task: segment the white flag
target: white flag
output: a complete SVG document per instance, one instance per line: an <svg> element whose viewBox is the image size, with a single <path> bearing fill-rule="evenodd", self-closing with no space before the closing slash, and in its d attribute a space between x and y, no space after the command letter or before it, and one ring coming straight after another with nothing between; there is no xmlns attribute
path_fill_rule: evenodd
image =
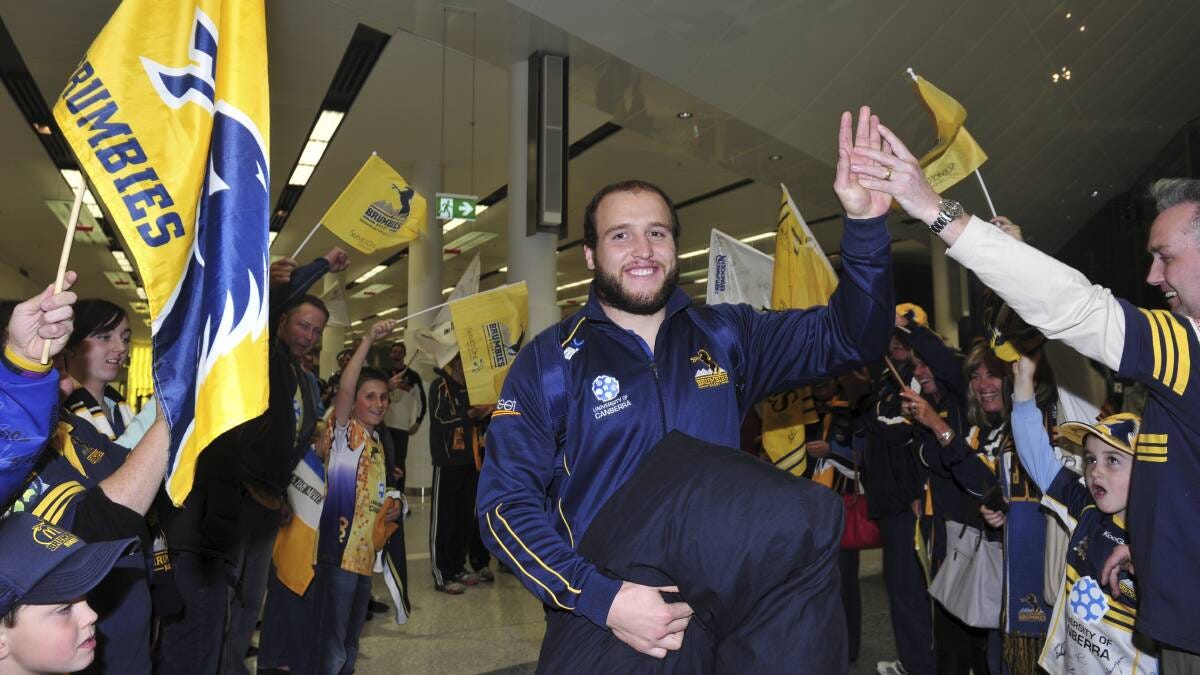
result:
<svg viewBox="0 0 1200 675"><path fill-rule="evenodd" d="M445 367L459 351L457 340L451 321L446 321L427 328L416 329L413 333L413 340L419 357L423 357L440 368Z"/></svg>
<svg viewBox="0 0 1200 675"><path fill-rule="evenodd" d="M478 293L479 289L480 269L480 261L477 253L446 300L446 302L450 303L461 298ZM439 310L432 323L433 327L451 321L449 304Z"/></svg>
<svg viewBox="0 0 1200 675"><path fill-rule="evenodd" d="M710 238L708 275L706 304L729 303L746 303L758 309L770 308L774 265L773 257L713 228Z"/></svg>
<svg viewBox="0 0 1200 675"><path fill-rule="evenodd" d="M325 304L329 314L328 322L330 325L343 326L350 326L351 322L349 318L348 308L344 290L344 286L340 283L336 283L320 297Z"/></svg>

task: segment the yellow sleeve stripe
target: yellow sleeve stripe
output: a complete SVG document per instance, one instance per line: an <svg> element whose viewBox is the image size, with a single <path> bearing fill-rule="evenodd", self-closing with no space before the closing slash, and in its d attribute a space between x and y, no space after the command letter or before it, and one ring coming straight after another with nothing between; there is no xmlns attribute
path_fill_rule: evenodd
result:
<svg viewBox="0 0 1200 675"><path fill-rule="evenodd" d="M531 556L541 567L558 579L566 588L570 592L578 594L582 592L572 587L559 573L551 568L541 559L528 548L507 522L500 512L503 504L498 504L495 510L495 514L508 532L527 554Z"/></svg>
<svg viewBox="0 0 1200 675"><path fill-rule="evenodd" d="M1163 446L1143 446L1139 445L1137 449L1137 455L1157 455L1164 456L1168 454L1168 449Z"/></svg>
<svg viewBox="0 0 1200 675"><path fill-rule="evenodd" d="M1164 310L1151 310L1139 309L1146 317L1149 325L1153 356L1153 377L1178 395L1183 395L1189 382L1191 366L1190 361L1190 345L1186 332L1175 316Z"/></svg>
<svg viewBox="0 0 1200 675"><path fill-rule="evenodd" d="M569 478L571 476L571 472L568 465L567 460L566 453L564 449L562 459L562 463L565 471Z"/></svg>
<svg viewBox="0 0 1200 675"><path fill-rule="evenodd" d="M5 358L14 365L28 372L39 373L46 373L50 371L52 364L48 363L44 365L37 361L28 359L19 354L8 345L5 345L3 350Z"/></svg>
<svg viewBox="0 0 1200 675"><path fill-rule="evenodd" d="M575 548L575 544L573 536L573 532L562 510L562 501L561 498L557 500L557 505L558 511L563 522L566 527L569 537L570 544L572 548Z"/></svg>
<svg viewBox="0 0 1200 675"><path fill-rule="evenodd" d="M548 588L539 580L528 572L520 562L505 545L496 532L492 524L491 517L491 513L485 514L489 529L496 541L513 562L518 569L546 592L556 605L562 609L569 611L573 611L574 607L567 607L559 601L555 593Z"/></svg>
<svg viewBox="0 0 1200 675"><path fill-rule="evenodd" d="M58 523L74 496L86 491L86 488L76 481L68 481L53 488L46 496L42 498L33 510L34 515L54 524Z"/></svg>
<svg viewBox="0 0 1200 675"><path fill-rule="evenodd" d="M1168 461L1168 457L1164 455L1160 456L1145 455L1139 454L1135 459L1142 461L1158 463L1164 463Z"/></svg>
<svg viewBox="0 0 1200 675"><path fill-rule="evenodd" d="M570 332L566 339L561 343L561 347L564 348L569 344L580 327L587 319L586 315L585 317L581 317L579 321L575 325Z"/></svg>
<svg viewBox="0 0 1200 675"><path fill-rule="evenodd" d="M521 416L521 413L518 411L500 410L496 410L491 415L493 418L501 416Z"/></svg>
<svg viewBox="0 0 1200 675"><path fill-rule="evenodd" d="M1168 434L1159 434L1139 433L1137 437L1138 444L1148 444L1165 445L1168 441Z"/></svg>

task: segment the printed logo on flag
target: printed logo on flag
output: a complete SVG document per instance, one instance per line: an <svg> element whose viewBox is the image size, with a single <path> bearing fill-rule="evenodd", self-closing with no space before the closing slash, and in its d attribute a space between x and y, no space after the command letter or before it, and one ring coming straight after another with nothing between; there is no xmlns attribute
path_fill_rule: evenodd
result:
<svg viewBox="0 0 1200 675"><path fill-rule="evenodd" d="M716 271L714 276L715 280L715 293L724 293L727 289L727 277L728 255L721 254L716 256Z"/></svg>
<svg viewBox="0 0 1200 675"><path fill-rule="evenodd" d="M705 348L700 348L696 355L690 357L690 363L702 365L695 373L695 380L698 388L703 389L720 386L728 383L729 379L727 371L721 368Z"/></svg>
<svg viewBox="0 0 1200 675"><path fill-rule="evenodd" d="M360 222L383 234L391 235L397 233L408 220L411 210L411 202L415 192L410 186L400 187L394 183L390 185L397 195L399 205L394 205L387 200L381 200L370 203L360 218Z"/></svg>
<svg viewBox="0 0 1200 675"><path fill-rule="evenodd" d="M496 369L506 367L516 355L522 344L524 336L524 331L515 342L510 342L509 328L502 322L498 321L485 324L484 329L488 345L488 352L492 368Z"/></svg>

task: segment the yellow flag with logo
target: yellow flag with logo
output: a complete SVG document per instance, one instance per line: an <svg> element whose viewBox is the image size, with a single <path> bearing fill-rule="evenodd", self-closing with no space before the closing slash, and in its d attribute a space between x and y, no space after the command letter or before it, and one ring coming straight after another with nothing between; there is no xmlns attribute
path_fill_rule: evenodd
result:
<svg viewBox="0 0 1200 675"><path fill-rule="evenodd" d="M498 402L504 379L519 350L526 341L528 329L528 291L524 281L458 299L450 304L451 317L463 364L469 400L473 406Z"/></svg>
<svg viewBox="0 0 1200 675"><path fill-rule="evenodd" d="M938 139L936 146L919 160L926 177L934 191L940 193L962 180L980 167L987 159L987 155L964 127L967 113L964 107L957 101L920 76L915 76L919 94L934 117Z"/></svg>
<svg viewBox="0 0 1200 675"><path fill-rule="evenodd" d="M409 243L425 233L427 208L426 200L414 190L398 172L376 154L372 154L321 220L321 224L352 247L365 254Z"/></svg>
<svg viewBox="0 0 1200 675"><path fill-rule="evenodd" d="M267 405L267 292L269 200L269 92L264 7L262 0L124 0L85 54L54 105L54 118L138 267L148 299L152 332L154 390L171 430L166 492L180 506L190 491L198 455L217 436L264 411Z"/></svg>
<svg viewBox="0 0 1200 675"><path fill-rule="evenodd" d="M773 275L772 308L777 310L805 308L827 304L837 284L837 276L820 246L797 209L786 187L781 185L781 199ZM805 444L805 425L816 422L818 418L810 390L806 387L769 396L762 409L763 443L768 456L777 467L801 476L808 466Z"/></svg>

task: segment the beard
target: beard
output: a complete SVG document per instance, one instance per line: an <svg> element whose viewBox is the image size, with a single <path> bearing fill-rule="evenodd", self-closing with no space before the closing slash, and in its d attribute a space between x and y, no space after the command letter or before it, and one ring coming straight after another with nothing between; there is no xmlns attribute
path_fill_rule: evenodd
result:
<svg viewBox="0 0 1200 675"><path fill-rule="evenodd" d="M673 263L666 273L666 278L659 290L648 295L633 295L624 288L621 281L620 272L613 273L605 269L597 262L592 286L599 300L603 303L625 313L639 315L651 315L664 308L678 283L679 275L677 266Z"/></svg>

